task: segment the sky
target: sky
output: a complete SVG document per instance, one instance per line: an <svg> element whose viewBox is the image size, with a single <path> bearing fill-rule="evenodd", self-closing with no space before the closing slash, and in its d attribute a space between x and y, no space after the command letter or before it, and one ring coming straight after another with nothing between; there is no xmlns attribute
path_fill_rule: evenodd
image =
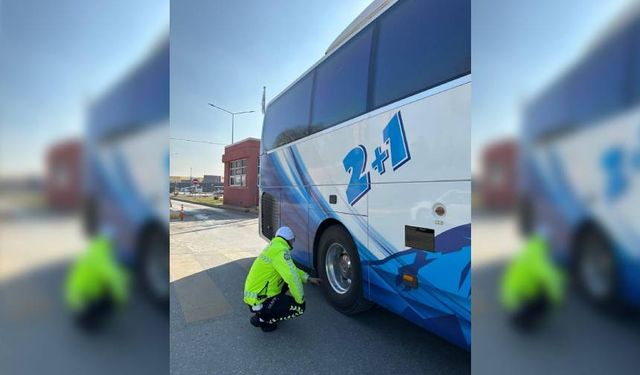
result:
<svg viewBox="0 0 640 375"><path fill-rule="evenodd" d="M82 135L86 104L106 90L136 64L169 28L169 0L112 1L97 3L78 0L0 0L0 148L0 176L41 173L45 151L54 141ZM257 112L236 117L235 140L260 136L262 117L260 106L262 86L267 86L267 100L275 96L320 58L337 35L369 4L370 0L274 1L249 0L241 1L192 0L171 2L171 136L227 144L232 140L230 115L207 106L208 101L232 111L253 110ZM472 170L478 169L477 156L484 145L498 138L517 135L520 111L524 103L579 57L594 38L628 4L630 0L589 0L520 2L509 0L473 0L473 61ZM206 174L221 174L223 146L171 140L171 175Z"/></svg>
<svg viewBox="0 0 640 375"><path fill-rule="evenodd" d="M110 87L139 62L169 29L169 1L148 0L126 1L119 0L98 2L80 0L0 0L0 175L5 177L40 174L44 171L43 162L47 148L57 141L83 135L86 104Z"/></svg>
<svg viewBox="0 0 640 375"><path fill-rule="evenodd" d="M328 46L351 21L369 4L371 0L275 1L252 0L234 1L193 0L189 1L173 1L171 7L171 137L191 139L227 144L231 142L231 116L208 106L209 102L234 112L254 110L253 114L235 116L235 142L250 137L260 138L263 117L261 111L262 86L267 86L267 103L322 57ZM198 176L205 174L223 175L222 155L225 146L171 140L171 175Z"/></svg>
<svg viewBox="0 0 640 375"><path fill-rule="evenodd" d="M262 118L260 104L262 85L267 86L267 101L278 93L321 57L329 44L371 1L367 0L309 2L279 1L266 2L257 0L218 3L209 1L173 2L171 10L171 88L171 137L193 139L228 144L231 138L231 116L207 106L208 101L233 111L255 110L256 113L235 117L235 141L250 137L260 138ZM473 78L472 117L472 170L475 174L479 167L478 158L484 146L498 139L517 136L521 110L524 104L580 57L593 40L629 4L630 0L588 0L523 2L510 0L474 0L472 4ZM171 174L188 176L191 168L193 176L208 174L222 174L223 145L201 144L171 140Z"/></svg>
<svg viewBox="0 0 640 375"><path fill-rule="evenodd" d="M484 147L497 139L517 136L520 122L520 114L524 105L580 58L594 41L613 20L617 19L632 1L626 0L515 1L511 0L472 0L472 68L473 74L472 115L472 172L477 173L480 167L479 158Z"/></svg>

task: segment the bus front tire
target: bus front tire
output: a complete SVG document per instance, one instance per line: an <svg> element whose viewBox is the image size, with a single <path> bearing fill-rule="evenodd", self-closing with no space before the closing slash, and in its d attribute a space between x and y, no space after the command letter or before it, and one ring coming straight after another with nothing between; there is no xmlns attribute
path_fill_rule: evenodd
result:
<svg viewBox="0 0 640 375"><path fill-rule="evenodd" d="M168 235L165 231L158 228L152 228L145 231L139 244L139 261L137 273L138 279L142 287L143 292L153 303L163 307L168 307L169 303L169 240Z"/></svg>
<svg viewBox="0 0 640 375"><path fill-rule="evenodd" d="M351 236L343 226L335 225L326 229L320 238L317 257L318 273L323 279L323 287L325 295L336 310L348 315L357 314L371 308L374 304L363 297L361 265L357 249Z"/></svg>
<svg viewBox="0 0 640 375"><path fill-rule="evenodd" d="M583 231L578 240L575 253L574 276L580 290L587 300L598 307L603 308L611 308L619 305L617 278L616 260L612 248L611 244L606 235L596 228L592 227Z"/></svg>

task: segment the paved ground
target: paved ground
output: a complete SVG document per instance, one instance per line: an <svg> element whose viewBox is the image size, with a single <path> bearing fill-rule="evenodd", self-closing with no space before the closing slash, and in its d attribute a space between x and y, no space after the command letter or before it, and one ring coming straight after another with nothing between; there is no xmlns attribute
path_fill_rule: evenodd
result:
<svg viewBox="0 0 640 375"><path fill-rule="evenodd" d="M586 304L573 289L569 289L565 305L533 333L525 334L514 330L498 303L498 286L507 260L514 254L521 244L514 217L507 215L473 214L473 298L472 325L473 329L472 356L472 374L562 374L566 373L585 374L620 374L637 373L640 368L639 350L640 346L640 318L637 311L621 311L614 313L603 313Z"/></svg>
<svg viewBox="0 0 640 375"><path fill-rule="evenodd" d="M319 288L307 285L307 310L302 317L281 324L277 331L266 334L248 324L249 311L242 301L244 279L253 259L266 244L257 234L257 217L242 213L184 203L187 216L186 222L175 221L171 223L171 370L174 375L189 374L336 374L391 373L466 374L470 373L470 354L383 309L378 309L353 317L347 317L333 310L324 299Z"/></svg>
<svg viewBox="0 0 640 375"><path fill-rule="evenodd" d="M159 374L168 373L169 343L168 314L148 303L137 290L133 290L131 303L111 320L105 330L95 335L87 335L75 328L62 300L63 282L71 260L81 252L85 244L79 218L71 215L60 216L49 212L9 209L3 205L0 210L0 374Z"/></svg>

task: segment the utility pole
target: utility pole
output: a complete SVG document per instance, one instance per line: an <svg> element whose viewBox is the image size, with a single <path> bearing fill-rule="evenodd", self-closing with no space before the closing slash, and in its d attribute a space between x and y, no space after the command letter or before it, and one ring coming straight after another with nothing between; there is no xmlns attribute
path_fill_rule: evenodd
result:
<svg viewBox="0 0 640 375"><path fill-rule="evenodd" d="M225 112L231 115L232 122L231 123L232 127L231 128L231 144L235 143L234 142L234 125L235 115L246 114L256 112L254 111L249 111L233 112L215 105L211 103L207 103L211 106L215 108Z"/></svg>

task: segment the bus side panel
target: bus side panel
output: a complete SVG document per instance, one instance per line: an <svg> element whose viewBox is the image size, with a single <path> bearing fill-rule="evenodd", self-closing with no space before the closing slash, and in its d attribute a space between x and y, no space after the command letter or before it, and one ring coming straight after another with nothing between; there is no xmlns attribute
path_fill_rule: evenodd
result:
<svg viewBox="0 0 640 375"><path fill-rule="evenodd" d="M313 268L313 245L318 226L326 219L333 218L344 224L350 231L358 247L366 248L367 238L366 230L367 226L365 212L366 214L367 201L366 196L358 202L359 209L355 209L344 202L346 186L316 186L310 176L298 148L294 145L263 155L262 162L269 164L271 168L263 168L261 176L262 185L260 191L272 194L276 199L280 207L279 225L290 225L296 234L296 245L292 253L295 260L308 268ZM337 205L331 205L329 195L335 195L337 199ZM273 186L266 186L267 182Z"/></svg>
<svg viewBox="0 0 640 375"><path fill-rule="evenodd" d="M546 146L546 148L533 150L525 156L527 164L527 193L535 213L535 224L538 230L543 223L553 244L554 250L554 258L561 263L568 264L570 260L570 252L571 240L576 227L584 217L584 210L575 200L571 188L567 183L564 168L558 159L557 154L551 146Z"/></svg>
<svg viewBox="0 0 640 375"><path fill-rule="evenodd" d="M470 123L470 84L466 83L431 96L419 98L401 107L391 109L347 126L335 128L286 148L295 160L296 169L303 172L302 182L311 190L309 227L312 234L325 217L333 217L345 225L357 244L364 272L367 298L376 301L401 315L463 347L470 346ZM439 199L448 204L447 235L444 226L436 231L436 241L455 242L446 255L430 256L404 246L404 225L417 224L421 215L431 215L433 207L426 201ZM425 285L415 293L405 290L398 283L399 270L417 268L422 260L434 263L413 272L419 277L418 285ZM388 229L385 223L402 227ZM336 204L329 203L333 194ZM369 217L375 207L375 218ZM430 293L424 292L428 284Z"/></svg>
<svg viewBox="0 0 640 375"><path fill-rule="evenodd" d="M260 160L260 168L259 183L260 187L263 191L268 188L283 186L284 180L281 175L283 173L282 168L278 163L277 165L276 153L280 151L278 151L271 153L262 153Z"/></svg>
<svg viewBox="0 0 640 375"><path fill-rule="evenodd" d="M640 106L599 123L588 126L569 137L561 139L539 151L551 156L537 158L539 169L552 169L548 165L556 165L557 172L551 176L563 182L560 195L547 197L546 204L558 207L561 211L559 216L572 224L581 222L585 217L595 222L607 235L612 242L613 250L618 261L621 291L631 303L637 303L640 299L640 277L637 272L640 262L640 217L637 213L637 208L640 202L640 139ZM552 231L556 230L555 226L549 226L544 217L540 220ZM566 220L574 218L576 211L583 214L576 220ZM553 186L551 181L544 180L545 186ZM558 242L554 241L554 248L559 247ZM580 168L570 167L580 165Z"/></svg>
<svg viewBox="0 0 640 375"><path fill-rule="evenodd" d="M452 182L402 183L392 185L375 185L369 197L369 247L373 252L389 254L383 259L366 263L371 280L371 300L399 314L463 347L469 347L470 343L471 250L470 241L470 220L471 212L470 201L471 187L468 181ZM433 232L435 237L432 243L424 239L418 249L414 243L407 243L407 233L411 233L407 226L423 228ZM434 213L434 209L439 204L447 210L442 217ZM415 284L403 280L403 276L418 278Z"/></svg>
<svg viewBox="0 0 640 375"><path fill-rule="evenodd" d="M368 175L369 184L400 182L444 180L470 180L470 105L471 83L464 83L433 95L421 98L397 108L392 108L369 118L313 136L295 145L299 152L314 185L338 185L363 184ZM358 201L352 204L353 209L361 209ZM344 195L343 200L348 201Z"/></svg>
<svg viewBox="0 0 640 375"><path fill-rule="evenodd" d="M169 127L167 122L159 122L125 135L120 139L99 143L89 149L89 166L96 189L93 194L99 205L100 222L113 231L119 255L125 263L134 263L137 259L135 252L140 229L144 224L152 221L161 224L168 225L168 185L166 179L168 171L168 157L167 140Z"/></svg>
<svg viewBox="0 0 640 375"><path fill-rule="evenodd" d="M281 187L280 210L280 225L290 227L295 234L296 238L292 255L296 261L308 267L312 266L311 255L313 251L312 244L310 246L308 231L308 215L309 208L307 198L307 194L300 194L298 187Z"/></svg>
<svg viewBox="0 0 640 375"><path fill-rule="evenodd" d="M369 252L368 241L368 219L366 215L366 208L368 205L368 196L364 197L358 202L360 209L349 209L349 205L338 197L345 196L346 185L341 186L315 186L310 189L315 198L310 202L309 221L309 233L312 247L315 238L318 233L317 231L322 222L328 219L335 219L347 228L353 239L359 254L361 262L378 259ZM363 275L364 295L368 298L368 291L369 280L365 269L363 269ZM334 194L337 198L337 204L331 204L328 197ZM311 261L313 265L313 259Z"/></svg>

